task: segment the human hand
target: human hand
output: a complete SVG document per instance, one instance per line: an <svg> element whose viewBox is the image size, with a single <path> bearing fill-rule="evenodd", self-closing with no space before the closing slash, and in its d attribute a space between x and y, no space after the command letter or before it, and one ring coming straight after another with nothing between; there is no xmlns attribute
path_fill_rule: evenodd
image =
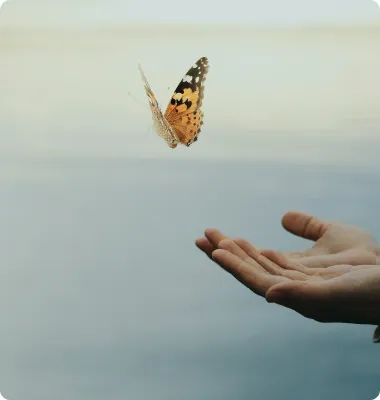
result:
<svg viewBox="0 0 380 400"><path fill-rule="evenodd" d="M289 261L296 261L307 267L314 268L321 268L340 264L363 265L380 264L380 252L375 239L368 233L359 228L352 226L334 222L327 222L306 214L298 212L290 212L285 214L282 220L282 224L285 229L291 233L302 238L311 240L315 242L312 247L300 252L281 252ZM212 252L217 249L220 241L229 238L216 230L207 230L203 238L197 239L196 245L211 258ZM241 239L235 239L235 243L244 245L245 241ZM266 255L267 250L260 249L260 254Z"/></svg>
<svg viewBox="0 0 380 400"><path fill-rule="evenodd" d="M290 261L283 255L274 251L267 251L265 257L246 241L241 248L234 240L223 239L219 243L218 249L213 251L212 257L218 264L255 293L266 298L267 302L273 302L291 309L306 317L321 322L341 322L363 324L380 324L380 266L374 265L338 265L320 268L311 268L295 261ZM380 328L376 329L374 336L374 342L380 342Z"/></svg>

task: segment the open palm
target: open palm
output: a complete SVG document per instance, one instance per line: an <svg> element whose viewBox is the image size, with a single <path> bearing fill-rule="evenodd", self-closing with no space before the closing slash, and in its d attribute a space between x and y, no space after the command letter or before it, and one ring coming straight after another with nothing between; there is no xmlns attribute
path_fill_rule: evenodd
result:
<svg viewBox="0 0 380 400"><path fill-rule="evenodd" d="M297 261L310 268L326 267L341 264L359 265L380 263L380 253L375 239L368 233L358 227L332 222L324 221L312 216L298 212L289 212L283 217L282 222L283 227L291 233L302 238L311 240L315 242L313 246L302 251L296 252L282 252L282 254L291 260ZM205 233L205 237L197 239L196 244L203 251L211 258L212 252L217 249L220 241L229 238L217 230L213 229L208 229ZM242 239L235 239L236 243L244 245L246 241ZM264 256L267 250L260 249L260 251Z"/></svg>
<svg viewBox="0 0 380 400"><path fill-rule="evenodd" d="M366 324L380 324L380 267L376 265L339 265L322 268L309 268L297 262L289 261L285 256L273 251L268 251L266 256L262 255L250 245L246 245L242 248L232 240L225 239L219 243L219 248L213 252L212 257L217 263L255 293L264 297L269 302L274 302L294 310L304 316L322 322L340 322ZM376 342L379 337L375 337Z"/></svg>
<svg viewBox="0 0 380 400"><path fill-rule="evenodd" d="M196 241L197 246L218 264L255 293L266 298L267 302L273 302L291 309L306 317L322 322L341 322L380 325L380 252L375 240L371 235L358 228L336 223L329 223L302 213L292 213L285 214L282 225L290 232L303 238L316 241L312 247L300 252L279 252L272 250L257 249L244 239L230 239L216 229L207 229L204 237ZM380 342L380 326L375 330L374 341Z"/></svg>

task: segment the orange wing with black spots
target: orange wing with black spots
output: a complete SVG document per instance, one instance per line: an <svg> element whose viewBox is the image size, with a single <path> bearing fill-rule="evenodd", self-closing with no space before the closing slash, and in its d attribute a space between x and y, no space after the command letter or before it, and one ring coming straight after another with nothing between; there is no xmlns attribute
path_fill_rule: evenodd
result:
<svg viewBox="0 0 380 400"><path fill-rule="evenodd" d="M201 107L204 94L204 83L209 67L208 58L202 57L190 68L179 84L174 93L164 115L165 118L170 125L178 141L186 146L190 146L197 138L203 124L203 114Z"/></svg>

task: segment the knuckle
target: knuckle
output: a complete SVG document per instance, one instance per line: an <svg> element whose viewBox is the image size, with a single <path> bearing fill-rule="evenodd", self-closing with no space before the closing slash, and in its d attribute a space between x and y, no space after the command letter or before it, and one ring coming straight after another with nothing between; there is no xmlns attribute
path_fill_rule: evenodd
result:
<svg viewBox="0 0 380 400"><path fill-rule="evenodd" d="M240 246L242 246L248 248L246 247L251 247L250 243L245 239L242 238L238 238L234 241Z"/></svg>
<svg viewBox="0 0 380 400"><path fill-rule="evenodd" d="M231 249L231 248L233 245L233 241L230 239L224 239L220 241L218 247L219 248L227 250Z"/></svg>

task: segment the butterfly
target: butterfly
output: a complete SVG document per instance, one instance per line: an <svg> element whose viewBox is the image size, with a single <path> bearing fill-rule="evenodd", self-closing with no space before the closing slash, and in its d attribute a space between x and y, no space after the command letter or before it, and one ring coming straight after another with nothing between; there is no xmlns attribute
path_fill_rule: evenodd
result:
<svg viewBox="0 0 380 400"><path fill-rule="evenodd" d="M168 105L164 115L162 112L140 64L138 65L144 85L145 90L149 101L154 127L158 135L164 139L170 148L176 148L178 144L189 146L197 140L203 124L203 113L201 109L204 92L204 82L209 69L208 58L202 57L189 69L175 90Z"/></svg>

